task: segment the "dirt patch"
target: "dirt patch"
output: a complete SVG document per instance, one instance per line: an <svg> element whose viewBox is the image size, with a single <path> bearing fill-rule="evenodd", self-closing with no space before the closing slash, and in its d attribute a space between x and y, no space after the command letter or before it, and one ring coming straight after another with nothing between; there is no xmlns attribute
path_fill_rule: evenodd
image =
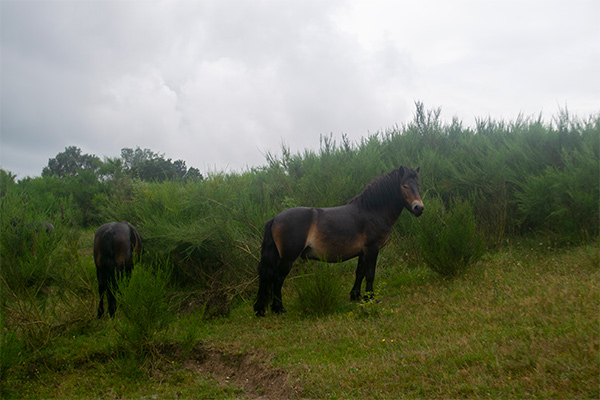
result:
<svg viewBox="0 0 600 400"><path fill-rule="evenodd" d="M198 345L191 353L184 365L187 368L202 374L209 374L222 385L233 385L239 388L244 388L247 398L264 399L289 399L301 397L301 388L290 380L285 371L271 367L269 361L270 357L257 353L239 353L235 351L224 349L219 349Z"/></svg>

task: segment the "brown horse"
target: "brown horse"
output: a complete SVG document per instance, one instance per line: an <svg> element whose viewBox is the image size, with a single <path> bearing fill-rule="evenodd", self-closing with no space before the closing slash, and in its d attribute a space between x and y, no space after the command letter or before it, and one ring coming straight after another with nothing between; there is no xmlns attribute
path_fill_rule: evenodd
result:
<svg viewBox="0 0 600 400"><path fill-rule="evenodd" d="M366 292L372 295L376 262L380 248L385 244L391 231L403 208L407 208L412 214L418 217L424 212L424 206L419 193L419 169L401 167L374 180L357 196L349 201L346 205L329 208L296 207L284 211L266 223L260 262L258 266L259 280L259 289L254 308L257 316L264 316L269 300L273 299L271 309L275 313L285 312L282 302L281 287L295 260L299 257L329 262L340 262L359 256L355 282L350 294L352 300L360 300L362 279L366 277Z"/></svg>
<svg viewBox="0 0 600 400"><path fill-rule="evenodd" d="M98 310L98 318L102 317L104 313L104 307L103 303L104 293L107 293L108 306L108 310L111 317L114 316L116 308L116 301L114 292L117 288L117 279L130 272L133 266L134 256L139 258L142 248L142 243L141 238L137 230L126 221L120 222L112 222L102 225L95 233L93 253L98 279L100 300Z"/></svg>

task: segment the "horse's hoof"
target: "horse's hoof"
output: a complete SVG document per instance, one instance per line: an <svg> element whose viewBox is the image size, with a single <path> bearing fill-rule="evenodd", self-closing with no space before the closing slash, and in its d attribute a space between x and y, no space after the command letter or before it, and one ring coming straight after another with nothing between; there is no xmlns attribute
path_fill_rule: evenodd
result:
<svg viewBox="0 0 600 400"><path fill-rule="evenodd" d="M377 304L381 303L381 300L374 298L376 297L370 296L364 296L363 301L363 302L368 303L372 303Z"/></svg>

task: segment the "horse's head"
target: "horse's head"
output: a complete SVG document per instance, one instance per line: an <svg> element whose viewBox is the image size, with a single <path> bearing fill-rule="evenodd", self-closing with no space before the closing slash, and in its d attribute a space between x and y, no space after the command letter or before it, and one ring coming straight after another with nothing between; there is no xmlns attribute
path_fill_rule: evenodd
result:
<svg viewBox="0 0 600 400"><path fill-rule="evenodd" d="M414 216L419 217L424 212L424 206L419 193L419 183L420 179L419 172L419 168L415 169L404 167L400 167L401 185L401 191L405 203L404 205Z"/></svg>

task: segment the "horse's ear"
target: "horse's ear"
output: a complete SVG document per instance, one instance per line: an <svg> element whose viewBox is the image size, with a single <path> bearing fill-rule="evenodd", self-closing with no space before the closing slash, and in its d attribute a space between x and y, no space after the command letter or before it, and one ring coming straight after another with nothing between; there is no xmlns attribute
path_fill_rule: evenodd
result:
<svg viewBox="0 0 600 400"><path fill-rule="evenodd" d="M402 166L398 168L399 176L402 177L403 177L404 173L404 169L406 169Z"/></svg>
<svg viewBox="0 0 600 400"><path fill-rule="evenodd" d="M417 167L416 170L417 173L421 172L420 171L420 167Z"/></svg>

